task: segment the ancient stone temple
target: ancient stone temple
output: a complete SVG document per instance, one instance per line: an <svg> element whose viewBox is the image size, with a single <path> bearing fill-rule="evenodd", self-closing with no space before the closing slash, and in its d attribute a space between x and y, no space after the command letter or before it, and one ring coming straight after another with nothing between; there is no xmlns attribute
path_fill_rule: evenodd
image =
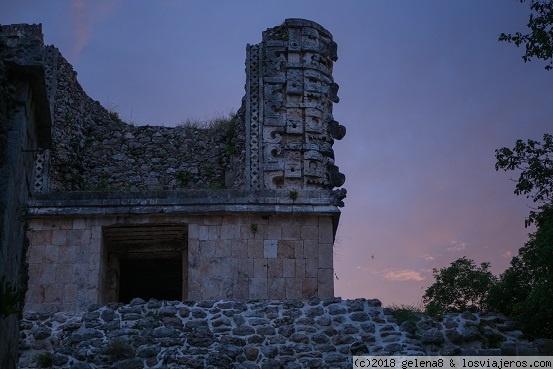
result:
<svg viewBox="0 0 553 369"><path fill-rule="evenodd" d="M328 31L316 23L300 19L287 19L282 25L265 31L260 43L246 47L246 90L242 105L234 116L206 127L182 125L174 128L130 125L86 95L77 81L75 71L54 46L43 46L40 26L26 25L2 26L2 47L13 63L32 46L40 73L33 77L44 92L43 123L37 126L48 128L26 155L35 160L28 172L29 192L24 216L28 227L28 287L25 300L25 311L82 311L94 303L127 302L135 297L171 300L240 299L302 299L333 296L333 243L346 190L334 188L343 186L345 178L336 165L332 147L335 139L342 139L346 129L333 118L332 105L338 102L338 86L332 79L332 67L337 58L337 47Z"/></svg>

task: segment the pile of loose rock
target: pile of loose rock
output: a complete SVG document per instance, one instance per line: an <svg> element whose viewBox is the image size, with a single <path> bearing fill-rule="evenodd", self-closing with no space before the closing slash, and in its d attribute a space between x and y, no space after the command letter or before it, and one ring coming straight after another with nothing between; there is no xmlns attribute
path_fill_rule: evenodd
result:
<svg viewBox="0 0 553 369"><path fill-rule="evenodd" d="M526 355L551 354L553 340L537 340L530 344L516 327L515 323L500 315L481 313L450 314L433 318L412 314L398 326L397 313L387 308L382 308L379 300L329 298L322 300L314 298L309 301L254 301L244 302L231 300L194 302L163 301L135 299L129 304L93 305L86 313L76 314L58 313L51 315L27 313L21 324L19 368L29 368L49 365L55 368L250 368L351 368L352 355Z"/></svg>

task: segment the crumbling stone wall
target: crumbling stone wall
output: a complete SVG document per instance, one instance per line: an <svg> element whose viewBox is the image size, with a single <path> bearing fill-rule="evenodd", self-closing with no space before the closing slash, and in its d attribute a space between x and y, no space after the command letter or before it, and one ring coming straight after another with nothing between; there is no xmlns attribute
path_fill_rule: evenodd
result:
<svg viewBox="0 0 553 369"><path fill-rule="evenodd" d="M9 300L7 294L13 292L7 286L14 287L24 296L27 280L25 256L28 240L25 234L28 219L27 202L32 189L34 162L34 151L38 145L49 146L50 117L43 80L44 76L42 65L42 34L39 27L23 25L0 26L0 284L1 301L0 315L0 368L14 368L16 363L18 330L17 311L22 307L23 301L17 302Z"/></svg>
<svg viewBox="0 0 553 369"><path fill-rule="evenodd" d="M84 313L77 314L57 313L52 315L28 313L21 324L21 354L19 365L20 369L33 367L33 358L50 358L53 368L195 368L351 368L353 355L551 355L553 351L553 340L539 340L529 343L513 322L503 316L486 313L449 314L433 318L421 315L398 324L393 311L382 307L378 300L328 298L324 300L314 298L308 301L293 300L281 301L244 301L229 300L194 302L190 301L176 302L134 299L129 305L111 304L107 306L93 305Z"/></svg>
<svg viewBox="0 0 553 369"><path fill-rule="evenodd" d="M77 73L56 48L49 46L46 50L45 64L49 73L48 86L54 114L53 135L54 149L48 153L49 159L45 181L36 185L41 192L56 191L123 191L222 188L232 188L239 169L236 157L244 147L237 125L243 124L240 111L233 117L226 120L221 119L210 127L190 126L171 127L151 126L135 126L121 121L117 113L108 111L97 102L87 96L77 80Z"/></svg>

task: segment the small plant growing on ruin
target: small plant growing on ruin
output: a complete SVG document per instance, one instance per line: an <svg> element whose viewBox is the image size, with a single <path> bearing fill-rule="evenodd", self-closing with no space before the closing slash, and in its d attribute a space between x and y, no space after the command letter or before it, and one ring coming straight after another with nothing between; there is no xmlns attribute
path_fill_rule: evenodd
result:
<svg viewBox="0 0 553 369"><path fill-rule="evenodd" d="M295 189L291 189L288 194L288 198L289 198L294 201L298 198L299 194L299 192Z"/></svg>
<svg viewBox="0 0 553 369"><path fill-rule="evenodd" d="M392 310L393 317L397 320L397 324L400 325L406 321L410 321L415 322L420 320L422 313L422 309L412 305L397 305L393 304L388 307Z"/></svg>
<svg viewBox="0 0 553 369"><path fill-rule="evenodd" d="M23 292L20 287L11 283L7 281L5 277L0 278L0 317L4 318L10 315L19 313L19 303L21 300Z"/></svg>
<svg viewBox="0 0 553 369"><path fill-rule="evenodd" d="M175 177L180 183L182 187L186 186L192 179L192 174L187 171L178 171L175 173Z"/></svg>
<svg viewBox="0 0 553 369"><path fill-rule="evenodd" d="M110 111L109 114L111 120L116 122L120 122L121 120L118 112L114 111Z"/></svg>
<svg viewBox="0 0 553 369"><path fill-rule="evenodd" d="M135 356L135 352L131 345L128 344L126 340L120 337L116 337L110 342L107 348L106 353L108 355L115 361L120 361L120 360L133 358Z"/></svg>
<svg viewBox="0 0 553 369"><path fill-rule="evenodd" d="M252 231L255 235L258 230L258 224L254 223L251 223L250 226L251 231Z"/></svg>
<svg viewBox="0 0 553 369"><path fill-rule="evenodd" d="M207 165L203 167L203 171L207 177L212 177L215 173L214 167Z"/></svg>
<svg viewBox="0 0 553 369"><path fill-rule="evenodd" d="M97 186L97 190L102 191L108 190L109 184L107 180L108 179L102 178L99 182Z"/></svg>
<svg viewBox="0 0 553 369"><path fill-rule="evenodd" d="M53 354L49 352L44 352L33 356L32 361L40 368L51 368L53 364Z"/></svg>

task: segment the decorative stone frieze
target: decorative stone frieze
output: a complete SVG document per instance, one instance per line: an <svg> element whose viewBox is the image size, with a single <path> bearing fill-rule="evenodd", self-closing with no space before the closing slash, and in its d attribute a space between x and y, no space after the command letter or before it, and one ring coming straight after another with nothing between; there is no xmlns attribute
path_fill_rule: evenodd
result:
<svg viewBox="0 0 553 369"><path fill-rule="evenodd" d="M300 19L287 19L282 25L263 32L263 41L256 45L248 45L246 65L247 78L246 87L246 145L247 149L246 166L246 189L277 189L281 188L330 189L344 185L345 177L334 163L333 141L344 138L346 130L332 116L332 104L340 101L337 95L338 87L332 77L333 62L337 60L337 46L329 32L316 23Z"/></svg>

